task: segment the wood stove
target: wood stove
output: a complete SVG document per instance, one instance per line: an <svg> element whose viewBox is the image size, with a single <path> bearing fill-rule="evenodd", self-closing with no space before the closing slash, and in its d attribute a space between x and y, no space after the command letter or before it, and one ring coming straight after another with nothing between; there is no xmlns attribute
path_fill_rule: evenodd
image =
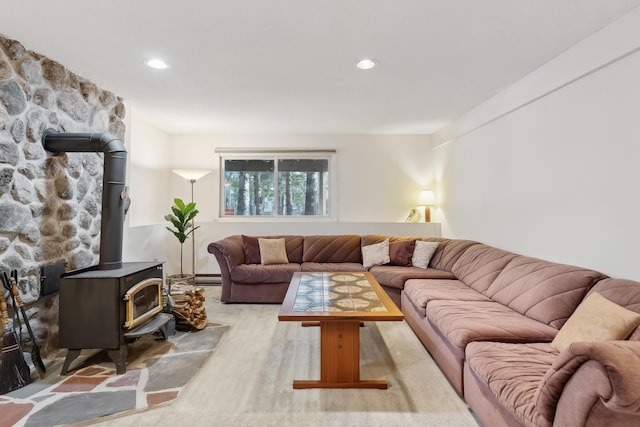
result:
<svg viewBox="0 0 640 427"><path fill-rule="evenodd" d="M159 331L166 338L165 326L172 316L163 312L162 294L163 272L161 263L124 263L120 269L104 270L90 268L65 274L60 280L59 319L60 330L59 339L61 348L69 348L61 373L65 376L73 360L79 356L82 349L104 349L115 364L118 375L126 372L126 344L140 336Z"/></svg>
<svg viewBox="0 0 640 427"><path fill-rule="evenodd" d="M162 264L157 262L147 263L122 263L123 228L124 216L130 202L125 183L127 154L123 143L113 135L101 133L58 133L47 128L42 137L42 144L47 151L55 153L70 152L104 152L104 165L101 222L100 260L98 265L64 274L60 280L59 297L59 340L61 348L69 348L61 373L66 374L72 361L79 356L82 349L105 349L115 364L118 375L125 372L126 343L143 335L160 331L166 340L166 326L174 317L163 312L162 288L163 280Z"/></svg>

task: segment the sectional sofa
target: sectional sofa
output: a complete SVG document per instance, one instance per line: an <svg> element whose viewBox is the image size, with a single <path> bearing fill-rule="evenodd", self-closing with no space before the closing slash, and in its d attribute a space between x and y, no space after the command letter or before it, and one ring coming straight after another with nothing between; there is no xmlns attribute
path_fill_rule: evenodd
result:
<svg viewBox="0 0 640 427"><path fill-rule="evenodd" d="M404 313L406 320L454 387L465 400L485 427L512 426L640 426L640 283L630 280L614 279L594 270L550 262L515 254L474 241L449 239L370 235L342 235L338 236L264 236L283 239L287 256L278 263L264 262L256 255L255 237L231 236L208 245L209 252L216 256L222 273L222 302L282 302L293 271L370 271ZM436 247L426 268L413 266L397 248L417 241L431 242ZM389 248L389 258L372 266L362 256L371 248L384 244Z"/></svg>

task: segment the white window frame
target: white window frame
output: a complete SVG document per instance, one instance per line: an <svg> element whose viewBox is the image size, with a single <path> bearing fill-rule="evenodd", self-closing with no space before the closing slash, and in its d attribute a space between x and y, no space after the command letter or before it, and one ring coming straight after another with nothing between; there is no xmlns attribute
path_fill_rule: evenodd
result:
<svg viewBox="0 0 640 427"><path fill-rule="evenodd" d="M306 222L337 221L337 185L336 150L319 149L309 150L281 149L268 149L252 148L248 149L226 148L217 148L215 151L219 158L219 170L220 192L218 217L225 221L266 221L283 222L293 221ZM278 166L278 160L287 159L324 159L328 161L329 188L328 211L327 215L282 215L277 213L277 206L273 215L225 215L225 160L250 160L254 159L260 160L274 160L274 174L277 184ZM274 200L278 200L279 185L275 185L274 192Z"/></svg>

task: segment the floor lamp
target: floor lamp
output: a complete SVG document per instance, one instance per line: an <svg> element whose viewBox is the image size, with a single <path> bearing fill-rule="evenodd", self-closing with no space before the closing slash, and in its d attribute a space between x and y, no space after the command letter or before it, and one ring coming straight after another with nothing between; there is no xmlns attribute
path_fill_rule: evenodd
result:
<svg viewBox="0 0 640 427"><path fill-rule="evenodd" d="M199 179L203 177L211 172L210 170L198 169L174 169L173 172L185 179L189 181L191 185L191 202L194 202L194 183ZM192 245L192 271L195 278L196 274L196 262L195 239L195 230L191 233ZM195 220L192 220L192 227L195 228Z"/></svg>

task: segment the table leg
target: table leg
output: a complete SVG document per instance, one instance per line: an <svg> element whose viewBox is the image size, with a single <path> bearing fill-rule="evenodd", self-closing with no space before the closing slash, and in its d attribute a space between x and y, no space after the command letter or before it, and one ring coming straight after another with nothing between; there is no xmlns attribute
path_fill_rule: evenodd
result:
<svg viewBox="0 0 640 427"><path fill-rule="evenodd" d="M389 386L385 380L360 380L359 335L360 320L333 320L320 322L321 333L320 346L321 372L319 381L312 381L296 380L293 385L293 389L318 388L368 388L385 389Z"/></svg>

